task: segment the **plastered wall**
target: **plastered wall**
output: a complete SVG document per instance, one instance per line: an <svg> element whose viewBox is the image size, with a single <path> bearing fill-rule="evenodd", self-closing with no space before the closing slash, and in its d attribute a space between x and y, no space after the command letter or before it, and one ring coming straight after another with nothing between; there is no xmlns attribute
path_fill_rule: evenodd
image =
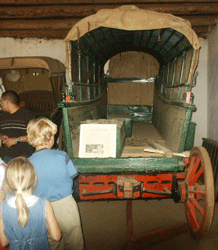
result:
<svg viewBox="0 0 218 250"><path fill-rule="evenodd" d="M210 33L208 37L208 117L207 121L208 127L208 138L212 139L213 140L218 141L218 46L217 42L218 32L218 27L216 24L216 26L212 28Z"/></svg>
<svg viewBox="0 0 218 250"><path fill-rule="evenodd" d="M200 43L201 47L200 54L199 62L197 70L198 71L197 84L193 89L194 98L194 102L197 108L197 111L193 113L192 121L196 123L196 129L194 145L197 146L201 146L202 144L202 137L207 138L207 118L208 114L207 107L208 103L207 92L208 72L207 74L208 54L208 41L205 39L200 38Z"/></svg>
<svg viewBox="0 0 218 250"><path fill-rule="evenodd" d="M64 63L65 63L66 54L65 51L65 42L62 40L55 40L33 39L22 39L4 38L0 38L0 58L4 57L23 56L46 56L58 59L59 60Z"/></svg>
<svg viewBox="0 0 218 250"><path fill-rule="evenodd" d="M214 100L209 105L209 110L213 109L213 115L210 110L210 116L208 121L207 116L207 69L208 47L208 41L200 38L201 47L200 60L198 68L199 74L197 81L197 86L193 90L195 97L195 103L197 106L197 112L193 114L193 121L197 123L196 132L195 145L202 145L202 137L207 137L207 130L210 137L218 140L218 136L216 133L216 125L218 121L218 116L215 111L218 106L218 98L215 97L216 93L212 90L210 92L210 97ZM66 58L65 47L65 42L61 40L28 39L0 38L0 57L25 56L46 56L58 59L59 60L64 63ZM212 31L210 38L212 42L209 49L209 56L211 56L211 60L209 60L209 65L210 75L209 79L210 85L218 87L216 80L218 78L218 74L216 70L218 66L218 56L215 55L218 53L218 48L216 45L216 41L212 34L218 35L218 28ZM212 84L213 81L216 84ZM214 132L211 131L213 128ZM215 53L213 52L215 49Z"/></svg>

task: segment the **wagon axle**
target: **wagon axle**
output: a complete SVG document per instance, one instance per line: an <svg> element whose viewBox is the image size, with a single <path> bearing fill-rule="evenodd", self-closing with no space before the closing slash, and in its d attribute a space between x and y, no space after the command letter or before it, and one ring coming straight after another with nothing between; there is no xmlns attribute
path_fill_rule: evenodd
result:
<svg viewBox="0 0 218 250"><path fill-rule="evenodd" d="M131 175L127 176L121 175L110 175L82 176L79 177L80 195L80 200L92 200L115 199L125 199L148 198L163 198L170 197L176 192L172 192L172 188L173 178L173 174L172 173L168 174L158 174L154 176L149 174L143 175Z"/></svg>
<svg viewBox="0 0 218 250"><path fill-rule="evenodd" d="M197 184L194 186L190 186L187 184L189 183L184 181L184 182L179 183L179 194L180 200L178 201L184 203L188 202L189 199L196 199L198 201L204 199L206 194L205 191L205 185L201 185Z"/></svg>
<svg viewBox="0 0 218 250"><path fill-rule="evenodd" d="M152 189L150 189L143 187L144 183L137 182L134 178L135 177L118 177L118 179L117 183L110 184L114 187L105 190L87 191L87 189L82 189L82 196L92 196L106 194L111 194L115 195L119 198L139 198L144 193L156 194L157 195L171 196L172 194L168 187L165 187L163 191Z"/></svg>
<svg viewBox="0 0 218 250"><path fill-rule="evenodd" d="M93 196L98 196L105 194L112 194L120 198L128 198L132 199L141 197L143 193L148 193L157 195L161 195L173 198L175 202L186 203L190 199L195 199L198 201L205 197L205 186L203 185L196 184L193 186L189 186L188 182L184 181L176 181L176 185L172 185L172 191L170 191L169 187L164 187L164 189L162 192L161 190L149 189L145 187L143 182L137 182L134 177L118 177L118 181L115 183L111 183L112 188L102 190L88 191L84 188L81 189L82 196L88 197L92 196L92 199L94 198Z"/></svg>

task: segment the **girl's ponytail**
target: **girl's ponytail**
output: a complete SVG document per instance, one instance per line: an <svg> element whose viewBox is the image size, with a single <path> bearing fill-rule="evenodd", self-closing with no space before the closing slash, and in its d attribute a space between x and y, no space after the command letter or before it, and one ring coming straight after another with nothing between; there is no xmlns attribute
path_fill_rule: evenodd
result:
<svg viewBox="0 0 218 250"><path fill-rule="evenodd" d="M15 197L16 199L15 198L15 203L17 208L18 218L18 222L21 227L25 227L29 219L29 210L25 202L21 193L19 192L17 192Z"/></svg>

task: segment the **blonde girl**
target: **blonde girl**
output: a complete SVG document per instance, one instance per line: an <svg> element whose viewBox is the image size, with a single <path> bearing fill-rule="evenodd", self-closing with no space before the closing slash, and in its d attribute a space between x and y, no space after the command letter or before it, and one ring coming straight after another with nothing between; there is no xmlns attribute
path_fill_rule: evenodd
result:
<svg viewBox="0 0 218 250"><path fill-rule="evenodd" d="M0 217L0 242L3 247L7 246L10 242L10 249L49 249L49 245L47 239L47 229L53 239L57 241L61 240L61 232L53 211L52 207L49 201L38 197L32 194L33 189L36 187L37 181L37 176L33 165L26 157L17 157L10 161L6 169L4 184L6 192L11 194L13 194L2 203Z"/></svg>

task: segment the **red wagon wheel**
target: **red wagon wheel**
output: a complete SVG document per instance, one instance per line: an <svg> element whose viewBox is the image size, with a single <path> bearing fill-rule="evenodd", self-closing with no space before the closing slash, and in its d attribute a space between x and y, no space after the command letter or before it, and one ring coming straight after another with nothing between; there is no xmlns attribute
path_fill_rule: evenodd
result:
<svg viewBox="0 0 218 250"><path fill-rule="evenodd" d="M210 159L208 153L204 147L194 147L191 151L189 161L187 165L185 182L183 183L182 188L184 192L183 193L183 198L185 193L184 203L185 203L186 214L191 234L194 239L199 239L206 235L209 231L212 223L213 218L215 201L214 188L214 181L212 168Z"/></svg>

